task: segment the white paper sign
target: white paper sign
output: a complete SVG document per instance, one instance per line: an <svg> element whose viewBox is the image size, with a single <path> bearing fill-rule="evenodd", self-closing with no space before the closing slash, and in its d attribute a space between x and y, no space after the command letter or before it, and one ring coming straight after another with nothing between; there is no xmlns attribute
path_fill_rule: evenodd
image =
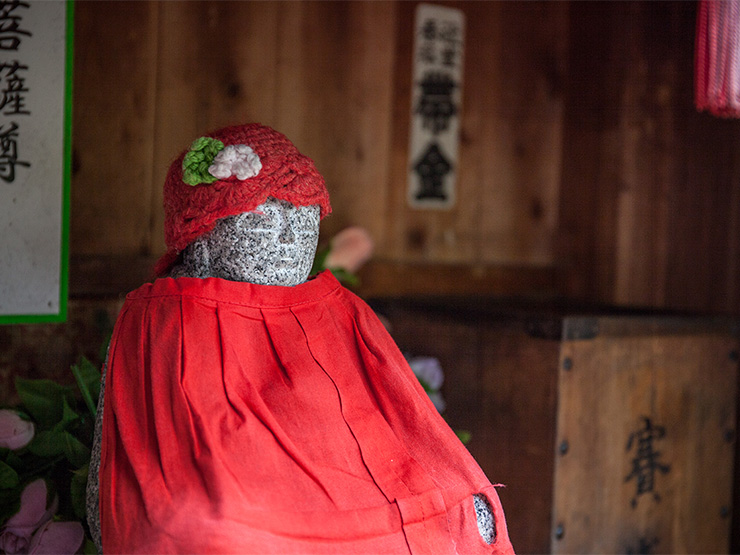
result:
<svg viewBox="0 0 740 555"><path fill-rule="evenodd" d="M71 4L60 0L0 1L0 323L9 323L62 320L66 317L69 174L69 118L71 69L68 65L71 51L66 24L71 24Z"/></svg>
<svg viewBox="0 0 740 555"><path fill-rule="evenodd" d="M455 202L461 105L465 22L463 11L436 5L420 4L417 8L415 21L412 84L411 117L407 196L409 204L415 208L450 209Z"/></svg>

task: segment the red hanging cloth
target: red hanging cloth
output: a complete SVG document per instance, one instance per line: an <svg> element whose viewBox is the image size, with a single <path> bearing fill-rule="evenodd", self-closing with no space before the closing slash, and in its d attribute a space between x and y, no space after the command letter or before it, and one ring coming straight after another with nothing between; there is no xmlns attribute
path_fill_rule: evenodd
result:
<svg viewBox="0 0 740 555"><path fill-rule="evenodd" d="M701 0L698 5L697 26L695 49L695 103L699 111L706 110L719 117L740 117L740 58L740 0Z"/></svg>

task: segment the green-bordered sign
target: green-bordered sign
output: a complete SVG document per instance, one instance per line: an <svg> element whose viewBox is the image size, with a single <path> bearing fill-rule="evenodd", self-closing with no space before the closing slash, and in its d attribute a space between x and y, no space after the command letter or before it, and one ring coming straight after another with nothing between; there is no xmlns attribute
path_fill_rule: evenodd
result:
<svg viewBox="0 0 740 555"><path fill-rule="evenodd" d="M73 2L61 0L0 0L0 323L58 322L66 320L68 271L69 190L70 182Z"/></svg>

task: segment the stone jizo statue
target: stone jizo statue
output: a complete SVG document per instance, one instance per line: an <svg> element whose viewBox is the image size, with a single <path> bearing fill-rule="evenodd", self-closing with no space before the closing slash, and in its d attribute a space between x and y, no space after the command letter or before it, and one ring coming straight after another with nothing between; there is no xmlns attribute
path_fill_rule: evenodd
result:
<svg viewBox="0 0 740 555"><path fill-rule="evenodd" d="M198 140L172 164L165 186L166 236L169 249L156 268L161 278L129 294L111 339L100 404L88 492L88 518L99 549L105 552L294 553L511 553L504 517L495 489L432 405L392 340L367 305L340 285L328 271L309 279L321 218L331 212L324 182L312 163L283 136L264 126L252 124L223 129Z"/></svg>

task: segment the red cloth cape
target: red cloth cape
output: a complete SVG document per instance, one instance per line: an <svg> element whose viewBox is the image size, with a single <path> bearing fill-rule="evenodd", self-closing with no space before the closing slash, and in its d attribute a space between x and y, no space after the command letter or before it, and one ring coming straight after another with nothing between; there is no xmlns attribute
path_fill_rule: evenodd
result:
<svg viewBox="0 0 740 555"><path fill-rule="evenodd" d="M104 553L508 553L512 551L498 494L474 460L434 408L390 336L369 307L326 272L297 287L262 286L216 279L164 278L129 293L116 325L110 348L105 397L100 482L100 513ZM478 533L472 495L481 492L488 498L495 515L496 541L488 546Z"/></svg>

